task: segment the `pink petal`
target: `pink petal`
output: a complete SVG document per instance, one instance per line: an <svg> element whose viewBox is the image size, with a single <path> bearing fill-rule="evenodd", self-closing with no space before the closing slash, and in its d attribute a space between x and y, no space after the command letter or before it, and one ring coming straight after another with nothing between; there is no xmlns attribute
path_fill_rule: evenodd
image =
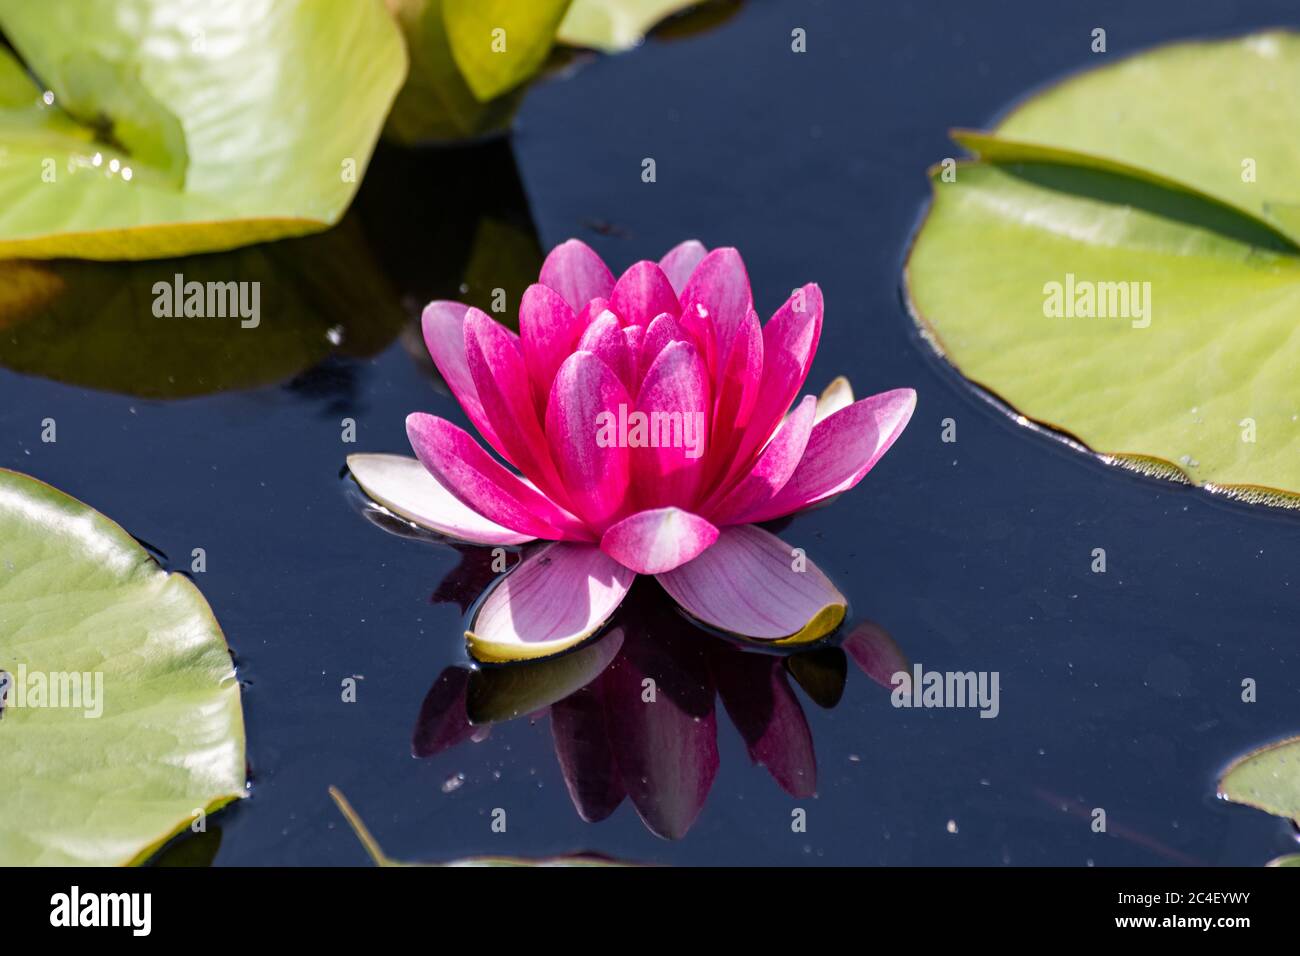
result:
<svg viewBox="0 0 1300 956"><path fill-rule="evenodd" d="M676 315L681 309L671 282L658 265L648 261L640 261L628 268L618 280L609 298L609 308L617 314L625 325L645 325L659 315L665 313Z"/></svg>
<svg viewBox="0 0 1300 956"><path fill-rule="evenodd" d="M625 410L632 404L618 376L592 352L578 351L568 358L557 373L546 412L546 433L571 507L593 529L603 529L624 506L630 481L630 452L618 439L618 421L621 407ZM622 333L615 327L614 336L622 343Z"/></svg>
<svg viewBox="0 0 1300 956"><path fill-rule="evenodd" d="M652 575L671 570L696 557L716 541L719 532L715 526L699 516L675 507L667 507L635 513L608 528L600 542L601 550L637 573Z"/></svg>
<svg viewBox="0 0 1300 956"><path fill-rule="evenodd" d="M499 449L508 460L536 482L546 493L559 499L562 492L548 449L518 338L512 333L478 309L470 308L465 315L466 354L477 392L487 416L500 441Z"/></svg>
<svg viewBox="0 0 1300 956"><path fill-rule="evenodd" d="M645 327L640 325L632 325L622 328L630 357L631 377L626 383L630 394L639 389L641 368L639 364L641 349L645 333Z"/></svg>
<svg viewBox="0 0 1300 956"><path fill-rule="evenodd" d="M442 486L417 459L404 456L383 454L356 454L347 457L348 468L366 494L388 510L423 527L456 539L482 545L512 545L534 540L532 536L517 533L486 518L469 508Z"/></svg>
<svg viewBox="0 0 1300 956"><path fill-rule="evenodd" d="M680 297L692 273L707 253L706 247L700 241L692 239L682 242L667 253L660 261L660 267L669 280L676 294Z"/></svg>
<svg viewBox="0 0 1300 956"><path fill-rule="evenodd" d="M406 418L407 435L420 461L446 490L475 512L510 530L538 538L583 540L591 536L575 519L493 459L469 434L451 423L431 415L415 413Z"/></svg>
<svg viewBox="0 0 1300 956"><path fill-rule="evenodd" d="M893 682L893 675L900 672L910 673L910 663L891 636L880 626L870 622L864 622L855 627L842 644L843 648L865 674L881 686L891 690L896 686Z"/></svg>
<svg viewBox="0 0 1300 956"><path fill-rule="evenodd" d="M538 407L544 410L555 374L566 357L572 353L585 325L559 294L546 285L533 284L524 292L520 307L520 340L528 374L533 386L534 399Z"/></svg>
<svg viewBox="0 0 1300 956"><path fill-rule="evenodd" d="M797 644L824 636L841 623L848 602L813 563L771 534L750 524L723 529L714 545L693 560L656 578L681 607L698 619L719 629L762 640L788 640Z"/></svg>
<svg viewBox="0 0 1300 956"><path fill-rule="evenodd" d="M466 636L472 653L479 661L498 662L545 657L573 646L594 634L615 611L636 576L591 545L553 542L532 553L496 584L480 607Z"/></svg>
<svg viewBox="0 0 1300 956"><path fill-rule="evenodd" d="M709 458L706 474L715 482L726 475L732 465L757 403L762 382L763 354L763 333L757 314L751 308L732 341L732 345L718 372L717 397L715 401Z"/></svg>
<svg viewBox="0 0 1300 956"><path fill-rule="evenodd" d="M726 355L729 350L732 338L752 306L752 295L746 270L737 249L723 247L708 253L692 273L681 295L682 316L699 315L699 309L703 308L713 329L718 355Z"/></svg>
<svg viewBox="0 0 1300 956"><path fill-rule="evenodd" d="M477 392L468 364L465 345L464 320L469 307L457 302L433 301L425 309L422 316L422 331L426 346L442 377L474 426L491 446L501 451L500 443L488 420Z"/></svg>
<svg viewBox="0 0 1300 956"><path fill-rule="evenodd" d="M705 366L695 348L687 342L669 344L655 360L646 374L637 397L636 407L645 417L644 435L639 440L633 429L629 427L628 442L642 442L630 449L634 495L643 509L665 505L691 505L700 487L708 444L710 392Z"/></svg>
<svg viewBox="0 0 1300 956"><path fill-rule="evenodd" d="M655 834L668 839L679 839L690 830L705 802L718 768L717 720L714 708L715 692L707 663L696 635L658 628L652 633L629 634L622 653L602 677L607 727L622 781L640 817ZM646 680L654 681L655 694L652 702L645 699Z"/></svg>
<svg viewBox="0 0 1300 956"><path fill-rule="evenodd" d="M642 337L636 364L641 378L665 347L673 341L684 341L685 337L676 320L670 314L661 314L651 321Z"/></svg>
<svg viewBox="0 0 1300 956"><path fill-rule="evenodd" d="M605 311L595 318L581 335L577 348L594 354L617 375L619 379L629 390L633 387L635 360L617 317L610 311Z"/></svg>
<svg viewBox="0 0 1300 956"><path fill-rule="evenodd" d="M912 389L897 389L866 398L830 415L814 426L803 458L788 482L772 500L752 513L748 520L759 522L782 516L848 490L857 484L893 444L908 423L915 407L916 396Z"/></svg>
<svg viewBox="0 0 1300 956"><path fill-rule="evenodd" d="M598 297L608 298L614 287L614 277L599 255L579 240L571 239L554 248L547 257L540 272L539 281L557 292L575 312L579 312L590 300Z"/></svg>
<svg viewBox="0 0 1300 956"><path fill-rule="evenodd" d="M767 768L779 786L793 797L811 797L816 789L816 762L812 735L802 708L789 684L780 658L768 655L730 651L716 656L715 676L720 696L733 723L743 738L752 761Z"/></svg>
<svg viewBox="0 0 1300 956"><path fill-rule="evenodd" d="M762 508L785 486L803 458L813 428L817 405L817 399L810 395L805 397L778 430L776 434L763 450L753 468L715 505L707 504L700 509L718 524L739 524L752 522L749 514Z"/></svg>

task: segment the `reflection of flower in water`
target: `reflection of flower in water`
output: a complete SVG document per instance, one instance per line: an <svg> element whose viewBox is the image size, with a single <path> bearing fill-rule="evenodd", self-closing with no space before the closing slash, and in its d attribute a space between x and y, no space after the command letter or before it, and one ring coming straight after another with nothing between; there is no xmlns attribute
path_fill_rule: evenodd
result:
<svg viewBox="0 0 1300 956"><path fill-rule="evenodd" d="M576 810L589 823L605 819L627 798L651 831L670 840L685 836L702 808L718 768L716 699L720 699L755 763L764 766L782 789L795 798L811 796L816 790L816 763L811 732L791 677L818 706L834 707L844 688L847 658L851 658L874 680L888 688L890 675L909 666L892 639L876 624L862 623L838 646L824 646L792 654L771 653L766 647L743 647L699 630L650 588L636 588L613 627L604 637L574 652L536 662L484 668L452 666L442 672L424 700L413 737L413 755L428 758L471 739L483 740L492 724L522 717L549 716L557 759Z"/></svg>

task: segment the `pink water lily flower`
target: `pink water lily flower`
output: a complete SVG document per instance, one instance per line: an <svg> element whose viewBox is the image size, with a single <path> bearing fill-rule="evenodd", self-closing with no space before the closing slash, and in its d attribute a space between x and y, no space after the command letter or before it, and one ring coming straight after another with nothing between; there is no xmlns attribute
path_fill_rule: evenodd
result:
<svg viewBox="0 0 1300 956"><path fill-rule="evenodd" d="M367 494L403 516L452 537L490 546L545 541L495 584L474 617L467 637L476 658L492 661L534 658L562 651L593 635L617 608L637 574L653 575L685 612L713 627L764 641L806 641L826 635L841 624L847 602L817 566L757 524L812 507L855 486L896 440L914 411L915 392L901 388L856 401L842 378L819 399L810 394L794 404L811 367L823 322L822 293L814 283L802 287L763 325L753 307L748 276L737 250L686 241L658 262L638 261L616 279L595 251L573 239L552 250L520 305L518 336L478 309L445 300L431 303L423 314L424 340L443 378L484 440L508 464L502 464L466 431L445 419L417 412L407 418L407 433L420 463L394 456L352 456L350 467Z"/></svg>

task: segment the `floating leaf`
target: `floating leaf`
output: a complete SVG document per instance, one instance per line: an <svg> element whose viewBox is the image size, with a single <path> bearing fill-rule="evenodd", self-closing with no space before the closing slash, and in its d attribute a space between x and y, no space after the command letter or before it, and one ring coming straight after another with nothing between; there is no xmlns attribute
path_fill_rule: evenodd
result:
<svg viewBox="0 0 1300 956"><path fill-rule="evenodd" d="M1292 854L1279 857L1266 864L1269 867L1300 867L1300 854Z"/></svg>
<svg viewBox="0 0 1300 956"><path fill-rule="evenodd" d="M1105 124L1112 147L1106 161L1049 146L988 148L996 163L967 164L933 171L933 205L912 249L905 275L911 310L931 341L961 372L1029 418L1067 434L1113 462L1258 502L1300 507L1300 339L1293 334L1300 305L1300 255L1284 236L1278 199L1248 215L1247 203L1197 178L1196 165L1176 143L1187 132L1168 117L1186 113L1193 130L1205 126L1236 150L1273 156L1270 144L1294 125L1295 102L1281 96L1257 96L1237 110L1225 99L1200 100L1195 92L1151 94L1187 73L1186 61L1164 49L1112 73L1108 82L1128 81L1125 91L1108 91L1106 102L1165 100L1164 112L1150 114L1152 124L1169 121L1170 151L1162 162L1152 159L1155 142L1165 142L1165 127ZM1255 65L1258 39L1233 41L1202 68L1231 89L1240 85L1233 70L1245 70L1266 86L1270 82ZM1272 35L1279 78L1300 70L1300 47L1288 36ZM1189 162L1188 186L1174 182ZM1136 106L1123 114L1129 120L1141 114ZM1291 169L1300 159L1292 142Z"/></svg>
<svg viewBox="0 0 1300 956"><path fill-rule="evenodd" d="M210 813L245 794L244 734L239 687L223 634L198 589L185 576L165 573L141 546L119 526L86 505L28 476L0 469L0 664L9 687L0 728L0 865L94 865L139 863L193 822L195 810Z"/></svg>
<svg viewBox="0 0 1300 956"><path fill-rule="evenodd" d="M1300 826L1300 736L1264 747L1234 761L1221 776L1218 789L1220 797L1290 819Z"/></svg>
<svg viewBox="0 0 1300 956"><path fill-rule="evenodd" d="M559 39L569 45L594 48L608 53L617 53L637 46L649 30L666 18L698 4L702 0L574 0L559 29Z"/></svg>
<svg viewBox="0 0 1300 956"><path fill-rule="evenodd" d="M116 264L81 261L0 261L0 366L76 385L150 398L179 398L277 383L300 373L336 351L360 357L376 353L394 339L407 317L370 255L351 216L337 228L318 236L250 247L222 254ZM172 310L200 287L208 316L158 315L157 302Z"/></svg>
<svg viewBox="0 0 1300 956"><path fill-rule="evenodd" d="M522 97L522 86L485 101L477 97L456 63L444 20L442 0L387 0L405 38L410 58L409 75L394 103L385 128L385 136L404 144L473 139L504 130L512 120Z"/></svg>
<svg viewBox="0 0 1300 956"><path fill-rule="evenodd" d="M1170 44L1070 78L1030 98L1003 118L991 137L967 134L956 137L985 156L1003 161L1045 158L1042 147L1078 154L1064 158L1079 164L1095 164L1164 184L1176 183L1260 220L1295 241L1300 241L1300 148L1295 133L1300 124L1300 33L1274 31L1221 41L1201 41Z"/></svg>
<svg viewBox="0 0 1300 956"><path fill-rule="evenodd" d="M448 867L566 867L617 866L626 865L605 858L583 855L576 855L533 860L500 856L471 858L443 863L413 863L394 860L386 854L342 793L336 787L330 786L328 792L376 865L382 867L418 867L425 866Z"/></svg>
<svg viewBox="0 0 1300 956"><path fill-rule="evenodd" d="M529 0L525 4L514 0L441 0L441 13L452 56L473 93L481 101L488 101L516 87L531 77L541 68L555 41L556 32L569 6L570 0Z"/></svg>
<svg viewBox="0 0 1300 956"><path fill-rule="evenodd" d="M0 0L0 28L41 85L23 86L22 69L0 51L0 256L38 258L144 259L231 248L253 242L319 231L337 222L353 197L390 104L405 75L406 61L401 36L379 0L197 0L179 8L168 0L64 0L56 5Z"/></svg>

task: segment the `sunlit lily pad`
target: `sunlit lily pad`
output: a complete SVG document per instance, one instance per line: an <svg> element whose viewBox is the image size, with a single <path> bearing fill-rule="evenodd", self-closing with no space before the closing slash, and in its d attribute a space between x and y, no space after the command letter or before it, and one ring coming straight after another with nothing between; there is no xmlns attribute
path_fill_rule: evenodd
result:
<svg viewBox="0 0 1300 956"><path fill-rule="evenodd" d="M1220 796L1231 801L1254 807L1275 815L1288 818L1300 826L1300 736L1262 748L1234 761L1221 777L1218 790Z"/></svg>
<svg viewBox="0 0 1300 956"><path fill-rule="evenodd" d="M0 50L0 256L39 258L143 259L230 248L259 241L319 231L338 221L354 195L387 112L407 70L401 34L380 0L200 0L181 6L166 0L64 0L56 5L0 0L0 28L34 78L25 79L14 61Z"/></svg>
<svg viewBox="0 0 1300 956"><path fill-rule="evenodd" d="M244 732L239 688L229 650L208 605L190 579L163 571L143 548L120 527L82 503L28 476L0 469L0 665L9 687L0 727L0 865L117 865L141 862L196 819L245 794Z"/></svg>
<svg viewBox="0 0 1300 956"><path fill-rule="evenodd" d="M1300 505L1300 339L1293 334L1300 309L1300 257L1277 227L1191 189L1161 187L1151 176L1124 175L1116 166L1056 161L964 164L946 179L942 165L933 170L934 201L910 255L906 274L910 308L933 345L968 377L1028 418L1055 428L1115 462L1251 500L1290 506ZM1244 144L1258 127L1266 139L1286 115L1259 109L1216 118ZM1185 110L1210 121L1205 103L1179 100ZM1177 172L1176 149L1164 173ZM1300 149L1288 168L1300 171Z"/></svg>
<svg viewBox="0 0 1300 956"><path fill-rule="evenodd" d="M1029 152L1042 146L1077 153L1069 160L1120 169L1159 182L1180 184L1256 218L1300 242L1300 146L1294 133L1300 124L1300 32L1275 31L1226 40L1174 43L1073 76L1026 101L1003 118L994 131L995 140L960 139L988 157L1036 158Z"/></svg>

